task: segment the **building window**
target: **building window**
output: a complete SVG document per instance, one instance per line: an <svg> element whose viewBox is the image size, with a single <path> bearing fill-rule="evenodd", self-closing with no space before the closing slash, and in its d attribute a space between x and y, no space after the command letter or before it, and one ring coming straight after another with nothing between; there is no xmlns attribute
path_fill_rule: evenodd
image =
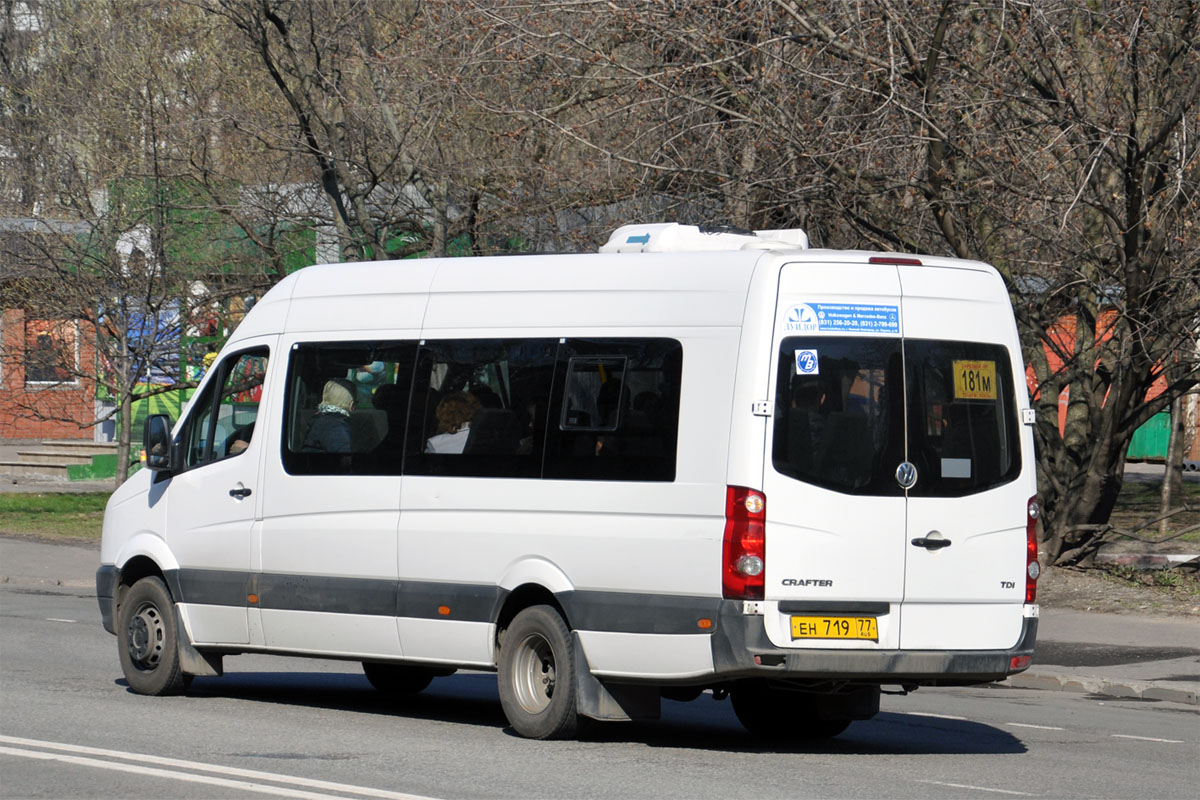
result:
<svg viewBox="0 0 1200 800"><path fill-rule="evenodd" d="M78 382L78 329L76 321L50 320L28 320L25 324L25 380L27 384L58 384Z"/></svg>

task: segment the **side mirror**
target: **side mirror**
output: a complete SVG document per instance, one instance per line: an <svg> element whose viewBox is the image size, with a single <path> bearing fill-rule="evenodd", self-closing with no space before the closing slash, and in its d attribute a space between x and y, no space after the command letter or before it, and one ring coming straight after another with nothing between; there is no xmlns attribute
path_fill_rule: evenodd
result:
<svg viewBox="0 0 1200 800"><path fill-rule="evenodd" d="M172 449L171 430L171 422L169 416L164 414L156 414L148 416L144 424L143 445L146 456L145 467L150 470L155 471L171 470L172 465L171 453Z"/></svg>

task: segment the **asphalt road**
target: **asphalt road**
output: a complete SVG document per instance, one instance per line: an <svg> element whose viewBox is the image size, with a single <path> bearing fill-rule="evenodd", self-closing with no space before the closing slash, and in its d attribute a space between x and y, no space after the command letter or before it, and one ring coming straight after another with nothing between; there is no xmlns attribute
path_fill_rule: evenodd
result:
<svg viewBox="0 0 1200 800"><path fill-rule="evenodd" d="M258 656L227 657L224 678L196 680L186 698L148 698L130 694L120 676L115 638L102 630L93 593L86 586L14 581L0 586L0 797L107 798L127 797L590 798L743 798L876 797L918 798L1055 797L1193 797L1200 778L1200 714L1190 706L1005 688L926 689L906 697L885 697L883 713L827 743L796 746L765 745L745 736L727 702L666 703L659 722L602 726L592 738L579 742L537 742L520 739L507 730L492 675L464 674L437 680L427 692L404 703L389 704L371 689L356 664ZM49 558L77 556L76 550L49 548Z"/></svg>

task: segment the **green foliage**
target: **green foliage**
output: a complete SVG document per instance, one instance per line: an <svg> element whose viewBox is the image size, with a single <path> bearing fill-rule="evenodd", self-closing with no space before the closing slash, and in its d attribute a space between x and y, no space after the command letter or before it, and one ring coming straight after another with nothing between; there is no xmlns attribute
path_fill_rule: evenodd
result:
<svg viewBox="0 0 1200 800"><path fill-rule="evenodd" d="M105 492L88 493L0 493L0 532L42 536L72 541L99 541L104 510L109 494Z"/></svg>
<svg viewBox="0 0 1200 800"><path fill-rule="evenodd" d="M1155 573L1153 579L1154 585L1163 588L1175 588L1181 585L1182 582L1179 574L1172 570L1162 570Z"/></svg>

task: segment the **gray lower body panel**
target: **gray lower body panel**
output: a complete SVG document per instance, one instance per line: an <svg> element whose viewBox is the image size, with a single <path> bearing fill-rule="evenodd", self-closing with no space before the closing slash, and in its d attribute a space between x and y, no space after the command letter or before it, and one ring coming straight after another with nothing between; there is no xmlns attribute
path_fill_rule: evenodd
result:
<svg viewBox="0 0 1200 800"><path fill-rule="evenodd" d="M1014 647L1002 650L958 651L856 650L798 649L776 647L766 636L761 617L742 614L740 601L723 601L716 631L712 639L714 668L718 679L759 678L814 681L838 681L922 685L969 685L1001 680L1026 668L1012 666L1014 657L1032 656L1036 640L1037 618L1025 618L1020 639Z"/></svg>

